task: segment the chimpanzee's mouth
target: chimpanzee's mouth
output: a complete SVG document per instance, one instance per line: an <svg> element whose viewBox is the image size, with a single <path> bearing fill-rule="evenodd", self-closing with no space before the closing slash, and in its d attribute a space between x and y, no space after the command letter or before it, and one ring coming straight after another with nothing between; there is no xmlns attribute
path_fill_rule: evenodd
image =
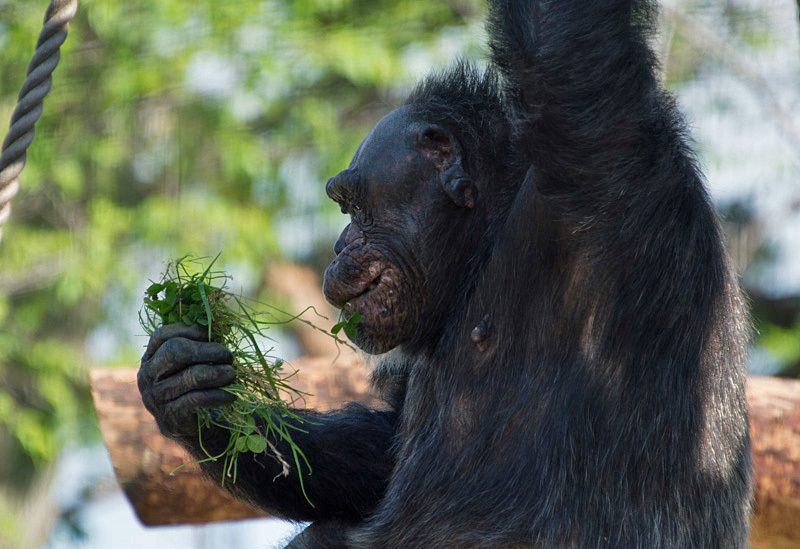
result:
<svg viewBox="0 0 800 549"><path fill-rule="evenodd" d="M376 293L379 288L387 282L383 280L384 274L389 269L383 267L371 281L367 283L363 290L359 293L350 297L341 309L348 315L359 309L354 305L370 300L372 295Z"/></svg>

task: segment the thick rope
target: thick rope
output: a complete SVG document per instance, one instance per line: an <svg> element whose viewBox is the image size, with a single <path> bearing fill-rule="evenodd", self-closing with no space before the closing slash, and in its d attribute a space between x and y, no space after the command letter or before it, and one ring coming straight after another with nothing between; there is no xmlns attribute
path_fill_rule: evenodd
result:
<svg viewBox="0 0 800 549"><path fill-rule="evenodd" d="M35 132L34 126L43 112L43 100L50 90L52 82L52 73L60 60L60 48L66 39L68 31L68 23L75 15L78 5L77 0L52 0L45 15L43 28L39 36L35 52L28 67L27 76L19 94L17 106L12 116L9 131L3 143L0 155L0 239L2 239L2 226L9 217L11 209L11 201L19 189L18 177L26 163L26 151L33 141Z"/></svg>

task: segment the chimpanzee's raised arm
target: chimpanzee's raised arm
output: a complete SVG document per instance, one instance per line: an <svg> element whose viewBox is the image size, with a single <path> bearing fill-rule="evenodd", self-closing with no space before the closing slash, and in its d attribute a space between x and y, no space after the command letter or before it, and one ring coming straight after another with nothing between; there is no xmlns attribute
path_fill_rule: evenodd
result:
<svg viewBox="0 0 800 549"><path fill-rule="evenodd" d="M615 195L630 187L641 186L643 178L653 182L673 178L682 168L686 148L681 141L682 125L669 96L660 89L654 70L658 63L647 41L655 22L657 7L648 0L586 1L540 1L492 0L489 29L494 62L502 73L522 156L534 165L537 172L537 188L542 192L556 196L571 195L570 208L584 206L595 213L603 202L613 199L604 192L611 186Z"/></svg>
<svg viewBox="0 0 800 549"><path fill-rule="evenodd" d="M505 245L510 251L525 246L525 228L532 210L553 221L554 233L547 238L562 240L563 263L575 269L567 301L580 294L582 306L562 325L594 330L598 339L587 347L588 338L580 340L585 349L614 354L625 348L637 348L639 361L684 358L695 361L704 347L705 329L692 329L687 320L687 310L698 327L709 326L724 300L739 306L714 211L685 135L684 124L672 98L656 78L657 60L647 41L655 22L658 7L650 0L606 0L586 2L575 0L490 0L489 33L494 62L501 72L515 136L514 147L521 163L530 168L509 216ZM596 310L608 315L601 323Z"/></svg>

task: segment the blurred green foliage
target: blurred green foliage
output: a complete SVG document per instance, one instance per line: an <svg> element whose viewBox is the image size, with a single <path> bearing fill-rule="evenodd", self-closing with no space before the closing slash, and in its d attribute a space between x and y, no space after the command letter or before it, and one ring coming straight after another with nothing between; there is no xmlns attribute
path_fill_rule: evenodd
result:
<svg viewBox="0 0 800 549"><path fill-rule="evenodd" d="M302 177L320 188L307 206L322 226L307 229L331 242L325 219L339 216L335 206L322 201L324 178L342 169L369 128L405 93L419 75L414 68L451 61L453 51L468 52L480 43L478 1L429 2L425 0L141 0L81 0L44 110L0 248L0 484L22 494L37 471L47 467L64 444L94 433L94 413L88 396L87 371L98 359L88 343L113 349L100 353L103 362L136 365L144 340L136 337L136 312L148 277L157 276L167 260L189 252L208 257L223 251L221 266L232 265L257 283L264 264L281 253L274 225L277 212L293 210L298 164L303 165ZM0 121L10 120L48 1L0 0Z"/></svg>

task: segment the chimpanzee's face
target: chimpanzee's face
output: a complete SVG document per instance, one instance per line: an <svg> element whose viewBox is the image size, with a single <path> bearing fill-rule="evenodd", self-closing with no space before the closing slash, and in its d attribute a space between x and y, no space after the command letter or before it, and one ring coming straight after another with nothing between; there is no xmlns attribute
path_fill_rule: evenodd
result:
<svg viewBox="0 0 800 549"><path fill-rule="evenodd" d="M414 332L430 300L429 289L437 283L429 279L430 260L439 260L440 251L432 250L429 232L429 218L437 213L435 204L442 203L442 173L454 162L456 146L448 133L437 126L427 125L414 119L406 106L391 113L379 122L358 148L348 169L331 178L326 185L327 193L351 219L334 246L336 257L326 271L323 290L328 301L349 316L358 310L360 318L354 343L367 352L374 354L384 353L408 340Z"/></svg>

